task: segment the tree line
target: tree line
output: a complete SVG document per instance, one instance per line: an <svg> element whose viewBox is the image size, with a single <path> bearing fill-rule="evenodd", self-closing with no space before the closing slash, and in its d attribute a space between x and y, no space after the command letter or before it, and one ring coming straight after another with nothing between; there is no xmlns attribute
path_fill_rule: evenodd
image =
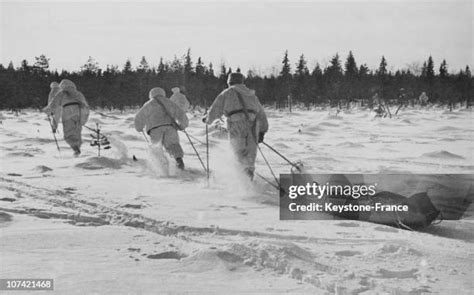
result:
<svg viewBox="0 0 474 295"><path fill-rule="evenodd" d="M277 73L261 76L250 69L246 74L246 85L254 90L262 103L280 108L286 107L288 103L299 104L309 107L316 105L327 105L343 107L355 102L363 106L373 107L375 103L382 101L388 104L415 104L421 92L426 92L429 98L429 102L449 105L462 104L469 108L474 97L473 80L469 65L455 73L448 72L448 64L444 59L437 69L431 56L421 66L413 65L407 69L392 71L388 70L388 61L382 56L379 67L374 70L368 68L366 64L357 65L354 55L350 51L343 64L338 54L334 55L328 65L323 67L318 63L313 69L309 69L304 55L301 55L293 69L286 50L282 60L281 70ZM205 107L226 87L227 76L234 70L222 63L216 72L212 63L205 64L200 56L195 62L191 56L191 49L187 53L170 61L164 61L162 57L157 67L150 66L144 56L135 68L128 59L122 68L115 65L109 65L103 70L91 56L78 71L63 71L59 73L48 68L50 59L43 55L35 58L35 62L31 66L26 59L16 68L11 61L6 67L0 63L0 109L39 108L46 105L50 82L67 78L75 82L79 90L83 93L92 107L97 107L122 110L128 107L141 106L148 98L148 90L159 85L171 96L170 89L177 86L184 86L186 94L191 105Z"/></svg>

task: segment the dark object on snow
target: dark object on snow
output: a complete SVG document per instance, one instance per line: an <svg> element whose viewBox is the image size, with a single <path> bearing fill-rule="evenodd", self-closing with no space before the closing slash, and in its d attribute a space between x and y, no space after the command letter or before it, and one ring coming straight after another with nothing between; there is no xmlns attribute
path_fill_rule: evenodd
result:
<svg viewBox="0 0 474 295"><path fill-rule="evenodd" d="M7 197L3 197L5 198L0 198L0 201L12 202L16 201L16 199Z"/></svg>
<svg viewBox="0 0 474 295"><path fill-rule="evenodd" d="M173 251L166 251L168 252L164 252L156 254L151 254L147 256L147 258L152 259L174 259L179 260L185 256L177 252Z"/></svg>
<svg viewBox="0 0 474 295"><path fill-rule="evenodd" d="M427 227L436 219L440 216L440 212L434 205L429 198L426 192L415 194L408 198L391 192L382 191L371 197L367 197L361 200L357 200L359 205L367 204L375 207L375 203L379 203L385 205L405 205L408 207L408 211L399 212L395 211L393 212L379 211L361 212L358 219L364 221L372 222L382 224L413 230L420 229Z"/></svg>
<svg viewBox="0 0 474 295"><path fill-rule="evenodd" d="M364 206L366 205L371 206L371 210L367 211L360 210L326 212L327 213L339 217L347 219L364 221L391 226L403 229L414 230L419 230L425 228L430 225L437 219L442 220L441 213L432 202L426 192L418 193L407 198L407 197L391 192L385 191L380 191L371 196L367 195L356 198L344 195L325 195L317 202L322 204L329 203L346 206L353 205ZM345 175L333 175L328 182L329 185L335 185L344 187L352 185ZM409 210L392 210L389 206L406 206ZM307 203L315 202L314 198L306 198ZM311 183L310 179L304 179L305 182ZM381 207L386 208L381 211Z"/></svg>
<svg viewBox="0 0 474 295"><path fill-rule="evenodd" d="M7 173L8 176L14 176L18 177L22 176L22 174L14 173Z"/></svg>
<svg viewBox="0 0 474 295"><path fill-rule="evenodd" d="M338 200L340 204L343 199L345 204L361 205L377 206L377 202L380 206L399 205L408 207L408 211L384 211L371 209L369 212L355 212L351 211L339 213L335 213L335 215L344 218L364 221L387 225L412 230L425 228L430 225L434 220L440 216L440 211L433 205L426 192L415 194L408 198L398 194L386 191L381 191L372 196L362 196L357 199L345 196L333 196L322 198L328 201ZM352 185L344 175L336 175L328 181L332 184Z"/></svg>

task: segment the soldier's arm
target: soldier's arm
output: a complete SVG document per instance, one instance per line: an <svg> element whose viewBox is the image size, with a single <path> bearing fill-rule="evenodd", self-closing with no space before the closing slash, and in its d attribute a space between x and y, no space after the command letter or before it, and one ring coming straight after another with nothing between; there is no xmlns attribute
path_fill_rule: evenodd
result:
<svg viewBox="0 0 474 295"><path fill-rule="evenodd" d="M82 93L79 92L79 97L80 103L81 103L83 107L85 107L89 108L89 106L85 97Z"/></svg>
<svg viewBox="0 0 474 295"><path fill-rule="evenodd" d="M207 117L206 120L207 124L210 124L217 119L221 118L224 113L224 101L225 95L226 94L222 93L217 96L217 97L213 103L208 111Z"/></svg>
<svg viewBox="0 0 474 295"><path fill-rule="evenodd" d="M259 132L267 132L269 127L267 117L263 107L257 99L257 112L256 119L258 120L260 128Z"/></svg>
<svg viewBox="0 0 474 295"><path fill-rule="evenodd" d="M48 114L54 114L56 110L57 111L60 106L61 108L61 102L64 96L65 96L64 92L60 91L54 96L45 108L43 108L43 112L47 113Z"/></svg>
<svg viewBox="0 0 474 295"><path fill-rule="evenodd" d="M190 105L189 100L185 97L187 96L184 96L185 104L185 109L187 112L190 108Z"/></svg>
<svg viewBox="0 0 474 295"><path fill-rule="evenodd" d="M170 102L167 107L170 111L171 115L172 115L174 120L176 120L179 126L178 127L182 130L183 130L188 127L189 123L189 121L187 117L185 112L177 105L174 103Z"/></svg>
<svg viewBox="0 0 474 295"><path fill-rule="evenodd" d="M145 106L143 106L138 112L135 117L134 124L135 124L135 128L138 132L142 132L145 126Z"/></svg>

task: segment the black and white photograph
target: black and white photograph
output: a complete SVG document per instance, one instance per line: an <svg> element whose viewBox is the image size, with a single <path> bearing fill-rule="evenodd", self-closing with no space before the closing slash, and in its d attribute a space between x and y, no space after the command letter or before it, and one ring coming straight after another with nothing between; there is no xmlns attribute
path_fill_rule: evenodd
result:
<svg viewBox="0 0 474 295"><path fill-rule="evenodd" d="M473 294L474 236L474 78L471 72L474 66L474 3L470 0L392 0L220 1L188 0L88 1L0 0L0 294L455 294Z"/></svg>

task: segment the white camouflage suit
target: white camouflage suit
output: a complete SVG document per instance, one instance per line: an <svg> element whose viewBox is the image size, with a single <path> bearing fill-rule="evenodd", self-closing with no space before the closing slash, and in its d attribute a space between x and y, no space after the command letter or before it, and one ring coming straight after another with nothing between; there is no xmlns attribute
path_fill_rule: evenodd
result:
<svg viewBox="0 0 474 295"><path fill-rule="evenodd" d="M51 90L48 96L48 105L50 104L53 99L60 90L61 92L61 88L59 87L59 83L55 82L52 82L50 85ZM57 124L59 123L61 119L62 109L60 106L55 112L54 110L53 120L53 124L54 128L57 128Z"/></svg>
<svg viewBox="0 0 474 295"><path fill-rule="evenodd" d="M188 110L190 106L190 104L185 95L181 93L179 88L177 87L173 87L175 88L172 88L173 95L170 98L170 100L176 104L186 113Z"/></svg>
<svg viewBox="0 0 474 295"><path fill-rule="evenodd" d="M209 125L224 114L227 118L227 125L230 143L237 160L244 170L253 174L255 167L256 153L257 155L258 134L268 132L268 123L266 115L263 108L253 90L248 89L244 84L238 84L229 87L219 94L211 106L207 116L206 121ZM249 115L249 119L247 119L245 113L238 97L237 92L241 94Z"/></svg>
<svg viewBox="0 0 474 295"><path fill-rule="evenodd" d="M142 132L144 128L154 144L161 143L167 152L174 158L182 158L184 154L179 142L179 136L177 132L177 127L183 130L188 127L189 122L185 112L167 98L163 89L157 87L152 89L149 94L149 101L146 102L138 112L135 117L135 128L138 132ZM178 123L179 126L175 126L174 121ZM167 113L163 108L163 105L167 109ZM171 119L168 113L173 117ZM158 100L162 103L160 104L157 100Z"/></svg>
<svg viewBox="0 0 474 295"><path fill-rule="evenodd" d="M423 105L427 104L427 101L428 103L429 98L426 93L427 92L422 92L419 97L419 102Z"/></svg>
<svg viewBox="0 0 474 295"><path fill-rule="evenodd" d="M77 90L75 85L71 80L63 79L59 85L59 91L54 95L53 88L51 91L48 106L42 110L48 114L53 114L53 125L56 129L59 122L59 118L61 118L63 126L63 132L65 141L69 144L76 154L80 154L80 149L82 142L82 127L87 122L89 115L89 106L83 94Z"/></svg>

